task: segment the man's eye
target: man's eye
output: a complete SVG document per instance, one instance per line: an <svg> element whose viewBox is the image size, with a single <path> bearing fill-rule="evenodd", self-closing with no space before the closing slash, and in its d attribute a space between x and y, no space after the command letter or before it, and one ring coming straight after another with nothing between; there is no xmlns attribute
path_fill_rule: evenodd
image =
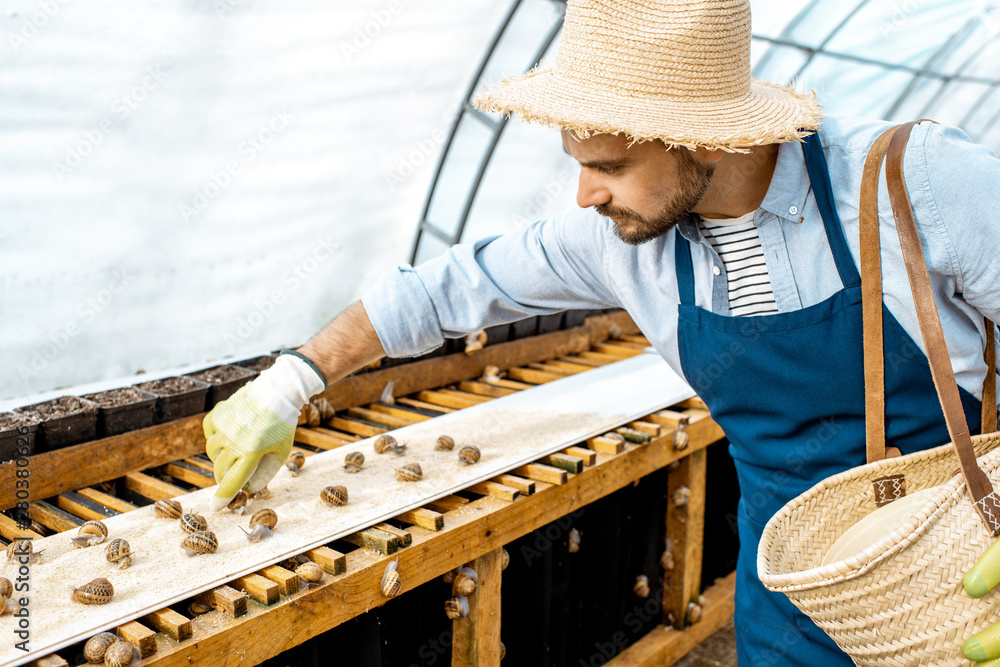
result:
<svg viewBox="0 0 1000 667"><path fill-rule="evenodd" d="M603 167L598 170L602 173L612 175L610 174L614 174L618 171L614 168L609 168Z"/></svg>

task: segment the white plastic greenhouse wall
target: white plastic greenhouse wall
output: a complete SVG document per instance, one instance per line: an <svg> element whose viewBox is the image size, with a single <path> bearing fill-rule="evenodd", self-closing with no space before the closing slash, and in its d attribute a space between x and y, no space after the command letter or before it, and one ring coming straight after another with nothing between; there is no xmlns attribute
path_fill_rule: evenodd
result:
<svg viewBox="0 0 1000 667"><path fill-rule="evenodd" d="M137 1L3 0L0 17L0 410L55 396L131 384L139 371L145 380L302 343L366 290L382 272L407 261L432 177L457 109L512 0L356 0L350 3L263 0ZM980 0L754 0L754 75L814 91L828 112L903 120L924 117L959 126L995 151L1000 142L1000 7ZM575 204L576 170L551 130L510 122L489 165L461 240L507 231ZM555 0L525 0L483 79L526 71L543 31L562 14ZM454 158L479 160L479 149L459 135L451 149ZM446 203L466 196L443 181L436 196ZM417 256L428 258L444 248L427 246Z"/></svg>

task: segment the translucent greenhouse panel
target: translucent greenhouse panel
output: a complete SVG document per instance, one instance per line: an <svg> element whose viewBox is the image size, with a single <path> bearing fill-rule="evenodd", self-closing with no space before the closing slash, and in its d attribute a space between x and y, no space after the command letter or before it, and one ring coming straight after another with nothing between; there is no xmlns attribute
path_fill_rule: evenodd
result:
<svg viewBox="0 0 1000 667"><path fill-rule="evenodd" d="M839 114L880 117L912 79L912 74L873 65L859 63L818 53L807 66L800 78L801 85L816 92L817 98L827 114Z"/></svg>
<svg viewBox="0 0 1000 667"><path fill-rule="evenodd" d="M529 61L554 25L562 23L563 7L554 0L523 0L511 20L507 28L490 57L477 88L481 88L482 84L493 84L508 76L518 76L537 64Z"/></svg>
<svg viewBox="0 0 1000 667"><path fill-rule="evenodd" d="M940 42L946 45L945 37L951 37L947 42L947 48L935 62L930 65L930 69L945 76L986 76L992 78L997 78L996 60L988 61L989 66L977 72L975 68L970 69L970 64L983 61L983 55L996 40L1000 29L1000 14L997 10L989 11L982 11L982 1L974 3L955 3L960 5L970 4L975 5L959 15L966 21L965 29L952 35L945 31L938 32L933 23L924 28L931 34L939 35Z"/></svg>
<svg viewBox="0 0 1000 667"><path fill-rule="evenodd" d="M812 48L817 48L824 44L829 38L845 22L861 7L871 0L840 0L834 1L814 0L799 14L793 17L782 33L782 37L799 44ZM755 9L762 3L755 3Z"/></svg>
<svg viewBox="0 0 1000 667"><path fill-rule="evenodd" d="M473 113L466 113L460 121L453 142L445 160L428 214L428 221L447 236L457 237L467 195L471 190L482 158L493 138L493 130Z"/></svg>
<svg viewBox="0 0 1000 667"><path fill-rule="evenodd" d="M414 266L419 265L442 254L451 247L450 241L445 241L433 234L425 231L421 236L420 242L417 251L416 257L413 263Z"/></svg>
<svg viewBox="0 0 1000 667"><path fill-rule="evenodd" d="M815 4L815 0L787 0L783 2L770 1L766 2L752 1L752 27L754 35L775 38L781 36L792 21L810 6Z"/></svg>
<svg viewBox="0 0 1000 667"><path fill-rule="evenodd" d="M1000 110L1000 86L994 84L986 89L985 93L967 111L960 125L974 140L980 140L982 136L986 134L991 124L997 122L997 115Z"/></svg>
<svg viewBox="0 0 1000 667"><path fill-rule="evenodd" d="M982 97L990 92L990 88L984 84L962 83L951 82L944 87L941 94L935 98L932 104L921 117L927 117L948 125L959 126L969 134L970 129L962 124L967 118L969 111Z"/></svg>
<svg viewBox="0 0 1000 667"><path fill-rule="evenodd" d="M752 56L752 71L754 76L761 80L779 83L788 83L796 72L806 63L808 55L803 49L796 47L771 44L765 40L752 40L752 52L760 47L756 45L768 44L769 48L761 55L755 64Z"/></svg>
<svg viewBox="0 0 1000 667"><path fill-rule="evenodd" d="M908 88L892 102L891 106L887 108L883 115L888 121L903 122L920 118L923 111L941 93L944 83L941 79L922 76L914 77Z"/></svg>

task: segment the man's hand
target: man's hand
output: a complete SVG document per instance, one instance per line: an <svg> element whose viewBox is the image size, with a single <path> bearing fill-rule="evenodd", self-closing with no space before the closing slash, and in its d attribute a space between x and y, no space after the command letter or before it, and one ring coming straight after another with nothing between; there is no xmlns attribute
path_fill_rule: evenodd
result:
<svg viewBox="0 0 1000 667"><path fill-rule="evenodd" d="M224 508L243 487L250 493L258 492L271 480L287 459L292 446L299 413L310 397L326 388L326 381L314 364L297 352L285 352L279 356L272 367L262 372L259 377L236 392L231 398L218 404L203 420L207 454L214 463L214 474L219 486L209 505L214 512Z"/></svg>
<svg viewBox="0 0 1000 667"><path fill-rule="evenodd" d="M987 594L1000 582L1000 540L996 540L964 577L963 582L966 591L972 598L979 598ZM1000 665L1000 622L982 631L965 641L962 648L963 655L968 659L978 661L981 667L996 667Z"/></svg>

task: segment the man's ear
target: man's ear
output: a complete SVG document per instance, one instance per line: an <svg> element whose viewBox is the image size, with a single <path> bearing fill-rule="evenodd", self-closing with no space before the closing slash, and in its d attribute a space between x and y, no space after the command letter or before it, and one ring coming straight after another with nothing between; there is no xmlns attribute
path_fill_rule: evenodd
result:
<svg viewBox="0 0 1000 667"><path fill-rule="evenodd" d="M726 152L720 149L709 149L700 147L695 150L696 159L700 162L713 164L718 162L725 154Z"/></svg>

